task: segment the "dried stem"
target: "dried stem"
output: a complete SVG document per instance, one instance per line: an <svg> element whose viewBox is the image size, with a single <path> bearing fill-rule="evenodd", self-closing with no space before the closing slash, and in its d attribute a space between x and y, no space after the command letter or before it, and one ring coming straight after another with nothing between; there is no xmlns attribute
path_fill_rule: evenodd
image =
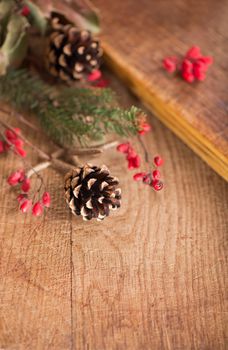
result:
<svg viewBox="0 0 228 350"><path fill-rule="evenodd" d="M26 174L26 177L29 178L34 174L38 175L37 173L45 169L51 165L51 162L49 161L50 162L46 161L48 162L43 162L38 164L34 167L29 170Z"/></svg>
<svg viewBox="0 0 228 350"><path fill-rule="evenodd" d="M71 169L75 168L75 165L73 165L69 163L63 161L59 159L52 159L51 162L52 166L62 172L66 172L70 170Z"/></svg>
<svg viewBox="0 0 228 350"><path fill-rule="evenodd" d="M106 143L100 146L100 149L103 150L107 150L111 148L116 147L118 145L118 141L111 141L113 142Z"/></svg>
<svg viewBox="0 0 228 350"><path fill-rule="evenodd" d="M36 132L40 132L41 131L37 128L25 118L20 114L15 112L12 112L13 117L15 115L17 119L25 125L28 126L28 127Z"/></svg>
<svg viewBox="0 0 228 350"><path fill-rule="evenodd" d="M52 166L58 170L66 172L75 167L80 165L80 160L78 157L79 155L83 156L84 155L93 155L102 153L103 151L115 146L119 143L117 141L111 142L104 144L97 148L68 149L62 148L58 149L50 155L46 153L37 147L33 144L26 138L22 135L19 137L32 148L38 155L42 159L47 161L40 163L34 167L31 168L27 173L28 178L35 174L40 178L42 186L43 181L41 176L37 173L40 171L50 166ZM11 130L14 134L15 132L11 125L4 121L0 120L0 124L5 128ZM26 121L23 116L19 115L20 120L32 128L33 125ZM0 112L8 115L10 113L6 110L0 107ZM69 159L70 163L58 159L64 155L65 159ZM3 133L2 134L7 143L8 141Z"/></svg>
<svg viewBox="0 0 228 350"><path fill-rule="evenodd" d="M94 148L83 148L81 149L68 149L64 151L66 151L68 155L73 155L71 156L78 155L88 155L99 154L103 152L102 149Z"/></svg>

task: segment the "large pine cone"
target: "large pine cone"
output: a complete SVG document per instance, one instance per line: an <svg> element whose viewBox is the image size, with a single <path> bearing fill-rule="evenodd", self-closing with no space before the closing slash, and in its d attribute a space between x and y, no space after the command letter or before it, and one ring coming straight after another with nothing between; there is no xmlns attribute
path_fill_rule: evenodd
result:
<svg viewBox="0 0 228 350"><path fill-rule="evenodd" d="M120 207L121 201L121 189L116 187L119 183L118 179L110 175L109 169L105 166L99 167L88 164L77 168L68 172L65 177L65 194L66 200L74 215L82 215L84 220L90 220L95 217L99 221L103 220L109 213L110 209L114 210Z"/></svg>
<svg viewBox="0 0 228 350"><path fill-rule="evenodd" d="M64 81L76 80L81 79L84 73L89 74L94 70L99 68L101 61L102 51L97 40L94 40L90 32L86 30L80 30L67 20L64 16L57 13L52 13L51 22L51 27L52 31L49 38L49 43L47 53L47 68L52 75L59 78Z"/></svg>

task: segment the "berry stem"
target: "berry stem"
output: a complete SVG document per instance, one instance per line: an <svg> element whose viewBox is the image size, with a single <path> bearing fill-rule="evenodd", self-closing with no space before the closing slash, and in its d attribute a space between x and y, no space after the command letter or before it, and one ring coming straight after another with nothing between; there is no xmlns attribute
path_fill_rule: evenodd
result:
<svg viewBox="0 0 228 350"><path fill-rule="evenodd" d="M144 158L146 163L149 164L149 154L145 145L140 135L136 136L138 137L139 142L143 149L144 153Z"/></svg>

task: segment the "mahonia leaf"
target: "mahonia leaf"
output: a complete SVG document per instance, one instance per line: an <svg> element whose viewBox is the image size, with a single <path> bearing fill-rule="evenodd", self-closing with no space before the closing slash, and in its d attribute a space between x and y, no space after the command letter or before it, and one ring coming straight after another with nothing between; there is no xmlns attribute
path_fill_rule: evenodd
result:
<svg viewBox="0 0 228 350"><path fill-rule="evenodd" d="M5 38L7 24L11 13L12 7L15 3L14 4L14 0L3 0L1 1L0 2L0 46L1 46Z"/></svg>
<svg viewBox="0 0 228 350"><path fill-rule="evenodd" d="M0 76L6 73L8 66L18 66L22 62L26 55L28 46L27 28L29 25L26 19L22 16L13 13L9 19L7 26L7 31L5 39L0 49Z"/></svg>
<svg viewBox="0 0 228 350"><path fill-rule="evenodd" d="M39 7L27 0L25 2L25 4L29 7L30 11L29 20L30 24L38 29L43 36L46 32L47 28L47 20L42 12Z"/></svg>

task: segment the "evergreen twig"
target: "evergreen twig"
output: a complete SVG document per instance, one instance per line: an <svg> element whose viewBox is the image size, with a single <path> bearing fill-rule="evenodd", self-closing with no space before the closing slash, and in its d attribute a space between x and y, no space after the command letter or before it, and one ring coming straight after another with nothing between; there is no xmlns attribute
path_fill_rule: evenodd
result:
<svg viewBox="0 0 228 350"><path fill-rule="evenodd" d="M54 86L49 85L37 76L33 75L26 69L9 71L5 76L0 77L0 100L10 103L16 110L33 112L39 119L47 134L57 143L64 146L70 146L76 139L84 146L88 145L90 140L98 140L108 133L115 133L121 136L126 136L137 133L138 127L138 117L142 112L134 106L126 110L121 109L117 104L115 94L109 89L82 88L70 87L62 87L57 90Z"/></svg>

